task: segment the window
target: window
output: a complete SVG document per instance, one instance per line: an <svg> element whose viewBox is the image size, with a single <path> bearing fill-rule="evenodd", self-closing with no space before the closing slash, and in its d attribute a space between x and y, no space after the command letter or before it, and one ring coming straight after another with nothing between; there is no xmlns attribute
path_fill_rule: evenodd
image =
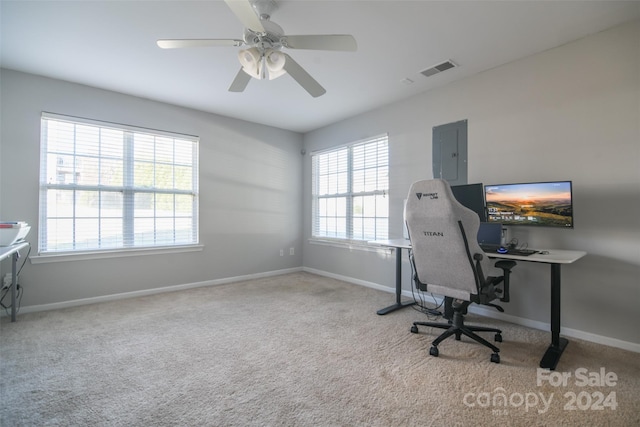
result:
<svg viewBox="0 0 640 427"><path fill-rule="evenodd" d="M40 209L39 254L64 252L95 251L198 244L198 141L196 137L43 113L41 123Z"/></svg>
<svg viewBox="0 0 640 427"><path fill-rule="evenodd" d="M312 236L318 238L331 238L363 241L388 238L388 161L388 136L384 135L349 145L313 154L312 164L313 206Z"/></svg>

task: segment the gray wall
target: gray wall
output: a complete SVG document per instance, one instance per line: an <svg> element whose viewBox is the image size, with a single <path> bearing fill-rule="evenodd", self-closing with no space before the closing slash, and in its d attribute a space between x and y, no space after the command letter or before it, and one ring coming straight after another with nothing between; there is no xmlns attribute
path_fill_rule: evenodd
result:
<svg viewBox="0 0 640 427"><path fill-rule="evenodd" d="M21 275L21 283L24 287L23 307L82 299L284 270L301 266L301 214L302 180L301 157L302 136L296 133L214 115L84 86L6 70L1 70L0 218L26 220L33 226L29 238L34 254L37 250L40 115L44 111L200 136L200 241L205 247L199 252L138 256L121 258L35 264L27 263ZM9 271L8 264L3 262L3 274ZM288 255L292 246L296 255Z"/></svg>
<svg viewBox="0 0 640 427"><path fill-rule="evenodd" d="M585 250L589 255L576 263L563 267L563 300L562 325L585 337L603 341L640 344L640 309L640 140L640 22L636 21L508 64L395 104L306 134L303 142L308 152L386 132L390 138L390 238L402 238L402 204L412 181L431 177L431 132L433 126L468 119L469 182L496 183L561 180L572 180L574 187L575 228L571 230L520 228L511 227L512 235L531 247ZM304 164L304 263L305 267L375 285L394 286L394 257L388 253L324 246L310 243L310 157L306 156ZM508 313L532 324L544 325L549 322L549 267L520 263L514 272L511 303L505 306ZM404 260L404 289L410 290L409 263Z"/></svg>

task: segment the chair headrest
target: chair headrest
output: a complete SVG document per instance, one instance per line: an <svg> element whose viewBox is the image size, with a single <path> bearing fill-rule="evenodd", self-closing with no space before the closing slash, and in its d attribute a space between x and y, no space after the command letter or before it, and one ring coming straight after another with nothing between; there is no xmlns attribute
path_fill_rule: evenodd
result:
<svg viewBox="0 0 640 427"><path fill-rule="evenodd" d="M423 215L431 217L449 217L455 211L461 208L466 210L455 198L448 182L441 179L426 180L418 181L411 186L407 204L415 206L419 205Z"/></svg>

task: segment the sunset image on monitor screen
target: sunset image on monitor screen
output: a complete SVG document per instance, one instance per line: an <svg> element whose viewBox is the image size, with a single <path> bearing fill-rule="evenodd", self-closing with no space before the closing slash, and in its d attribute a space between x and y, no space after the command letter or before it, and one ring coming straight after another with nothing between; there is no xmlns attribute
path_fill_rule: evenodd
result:
<svg viewBox="0 0 640 427"><path fill-rule="evenodd" d="M549 182L514 184L490 185L485 187L485 196L489 222L499 222L506 225L532 225L568 228L573 227L572 181L563 181L561 182Z"/></svg>

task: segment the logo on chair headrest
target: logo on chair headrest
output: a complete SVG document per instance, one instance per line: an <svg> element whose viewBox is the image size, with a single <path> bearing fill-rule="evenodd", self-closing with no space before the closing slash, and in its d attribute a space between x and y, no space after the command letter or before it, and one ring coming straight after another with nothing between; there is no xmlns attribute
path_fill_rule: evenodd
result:
<svg viewBox="0 0 640 427"><path fill-rule="evenodd" d="M438 199L438 194L437 192L433 193L425 193L418 192L416 195L419 201L420 199L421 201L422 197L428 197L431 199Z"/></svg>

